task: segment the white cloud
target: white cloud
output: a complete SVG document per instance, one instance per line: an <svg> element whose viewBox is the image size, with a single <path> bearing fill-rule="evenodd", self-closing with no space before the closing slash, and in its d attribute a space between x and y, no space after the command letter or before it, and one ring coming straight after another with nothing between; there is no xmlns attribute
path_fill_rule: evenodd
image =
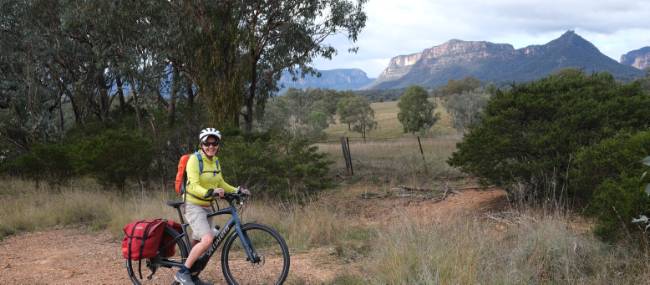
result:
<svg viewBox="0 0 650 285"><path fill-rule="evenodd" d="M371 76L377 76L393 56L418 52L426 48L440 44L452 38L467 40L482 40L500 43L509 43L518 48L533 44L543 44L559 36L567 30L573 30L594 44L605 54L617 60L623 53L650 45L650 1L582 0L550 0L546 1L512 0L473 1L469 0L369 0L365 10L368 16L366 28L362 32L357 43L352 44L343 37L335 37L328 41L339 50L339 54L331 61L319 59L315 63L317 68L323 69L356 67L364 70ZM354 45L359 46L358 54L347 54L347 49Z"/></svg>

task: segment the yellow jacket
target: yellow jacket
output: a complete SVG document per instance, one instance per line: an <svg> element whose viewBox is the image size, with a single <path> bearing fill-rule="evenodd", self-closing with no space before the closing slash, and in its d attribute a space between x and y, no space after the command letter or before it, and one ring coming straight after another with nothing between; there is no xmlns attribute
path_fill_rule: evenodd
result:
<svg viewBox="0 0 650 285"><path fill-rule="evenodd" d="M208 158L202 150L198 150L203 161L203 172L199 174L199 163L196 155L191 155L187 163L186 169L187 179L186 191L185 196L186 202L201 206L209 206L214 197L204 198L209 189L223 188L226 193L236 193L238 189L230 185L224 180L221 171L221 167L219 163L218 157Z"/></svg>

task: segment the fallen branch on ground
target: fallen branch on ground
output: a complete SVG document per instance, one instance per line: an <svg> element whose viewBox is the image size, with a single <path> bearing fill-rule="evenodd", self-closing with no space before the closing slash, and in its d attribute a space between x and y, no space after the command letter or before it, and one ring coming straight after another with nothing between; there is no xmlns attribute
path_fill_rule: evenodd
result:
<svg viewBox="0 0 650 285"><path fill-rule="evenodd" d="M455 191L449 187L448 183L444 183L446 184L440 189L433 189L412 187L401 185L397 187L390 189L395 193L394 195L398 197L404 197L419 198L423 200L431 200L434 202L439 202L444 200L451 194L459 194Z"/></svg>

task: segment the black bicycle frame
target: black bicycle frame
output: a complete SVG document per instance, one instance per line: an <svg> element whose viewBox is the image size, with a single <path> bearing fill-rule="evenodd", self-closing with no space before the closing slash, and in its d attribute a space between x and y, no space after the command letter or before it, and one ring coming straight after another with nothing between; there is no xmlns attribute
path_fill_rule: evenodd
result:
<svg viewBox="0 0 650 285"><path fill-rule="evenodd" d="M239 216L235 207L231 205L231 206L227 208L221 209L213 213L208 215L208 218L220 215L228 214L232 216L230 219L220 230L215 237L211 246L204 255L210 258L214 253L223 240L227 237L231 229L234 227L236 234L239 236L248 258L252 261L257 261L257 257L251 245L250 240L246 233L242 230L241 223Z"/></svg>
<svg viewBox="0 0 650 285"><path fill-rule="evenodd" d="M222 227L216 235L211 245L205 253L198 258L195 264L200 266L192 266L192 272L194 273L202 271L221 243L228 235L234 227L235 232L240 238L242 245L246 252L249 261L258 262L259 258L252 247L250 240L246 233L242 229L241 222L235 206L232 203L232 201L228 201L231 207L223 208L207 215L208 218L220 215L230 215L231 217L227 223ZM189 236L187 233L187 227L190 225L185 223L179 209L180 220L181 218L183 232L176 238L181 238L185 239L187 245L191 247ZM171 261L164 259L156 261L157 264L167 267L180 267L184 264L177 262ZM192 249L188 248L188 252Z"/></svg>

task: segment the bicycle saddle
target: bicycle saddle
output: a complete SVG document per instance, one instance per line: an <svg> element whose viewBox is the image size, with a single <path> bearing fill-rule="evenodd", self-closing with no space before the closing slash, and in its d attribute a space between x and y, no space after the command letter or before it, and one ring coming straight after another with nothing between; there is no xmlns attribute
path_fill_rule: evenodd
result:
<svg viewBox="0 0 650 285"><path fill-rule="evenodd" d="M169 200L165 203L170 206L174 208L178 208L185 203L183 202L185 201L177 201Z"/></svg>

